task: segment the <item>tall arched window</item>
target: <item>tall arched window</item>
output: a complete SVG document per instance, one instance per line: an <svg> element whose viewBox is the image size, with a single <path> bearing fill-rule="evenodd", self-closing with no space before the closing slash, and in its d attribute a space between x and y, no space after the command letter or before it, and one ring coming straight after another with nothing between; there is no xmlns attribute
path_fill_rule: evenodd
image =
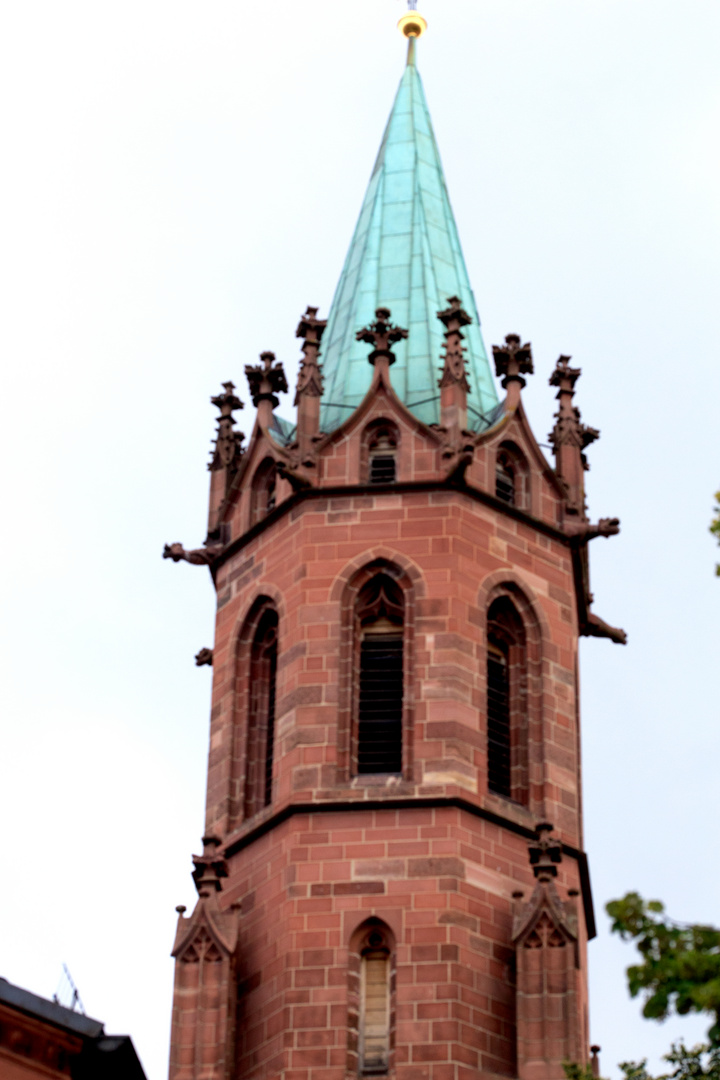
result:
<svg viewBox="0 0 720 1080"><path fill-rule="evenodd" d="M272 791L274 755L278 617L273 607L267 607L261 615L251 644L247 734L246 768L244 802L244 816L248 818L272 802Z"/></svg>
<svg viewBox="0 0 720 1080"><path fill-rule="evenodd" d="M528 734L527 695L527 651L523 622L509 597L501 596L492 603L488 612L487 631L487 783L490 791L521 803L527 803L527 756Z"/></svg>
<svg viewBox="0 0 720 1080"><path fill-rule="evenodd" d="M396 458L399 439L399 433L396 425L392 421L380 420L370 424L364 435L365 452L367 459L367 479L370 484L385 484L394 483L397 477L397 463Z"/></svg>
<svg viewBox="0 0 720 1080"><path fill-rule="evenodd" d="M263 460L257 468L254 474L251 487L251 525L265 517L275 506L275 491L277 474L275 461L269 457Z"/></svg>
<svg viewBox="0 0 720 1080"><path fill-rule="evenodd" d="M379 573L370 579L358 593L355 608L357 674L355 716L355 759L358 774L393 774L402 772L404 596L400 586L387 574Z"/></svg>
<svg viewBox="0 0 720 1080"><path fill-rule="evenodd" d="M378 919L372 918L357 931L352 940L350 949L349 992L350 1005L348 1043L350 1070L355 1071L353 1062L357 1061L357 1072L360 1076L388 1074L391 1066L395 1020L394 1009L394 956L393 937L388 927Z"/></svg>

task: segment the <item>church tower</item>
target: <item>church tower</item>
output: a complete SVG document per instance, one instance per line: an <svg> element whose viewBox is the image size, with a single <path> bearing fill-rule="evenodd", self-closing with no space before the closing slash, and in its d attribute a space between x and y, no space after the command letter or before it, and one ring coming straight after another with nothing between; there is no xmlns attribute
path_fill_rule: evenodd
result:
<svg viewBox="0 0 720 1080"><path fill-rule="evenodd" d="M583 424L573 400L579 372L565 356L545 368L557 396L552 465L543 456L523 410L522 389L535 367L531 346L513 333L491 351L505 397L498 401L414 53L425 21L413 10L400 20L409 45L407 61L328 318L309 306L296 327L303 358L295 391L296 425L277 417L278 395L289 390L282 365L269 351L244 369L258 417L247 447L233 425L241 402L231 381L212 400L220 415L211 463L208 534L202 548L167 545L164 557L208 566L217 592L216 642L195 659L214 668L203 854L194 856L197 905L177 921L170 1080L341 1080L370 1075L407 1080L466 1080L497 1075L525 1080L563 1080L562 1060L588 1061L586 943L595 933L581 812L578 674L578 636L625 637L590 611L588 540L618 532L617 519L589 523L585 499L586 448L599 434Z"/></svg>

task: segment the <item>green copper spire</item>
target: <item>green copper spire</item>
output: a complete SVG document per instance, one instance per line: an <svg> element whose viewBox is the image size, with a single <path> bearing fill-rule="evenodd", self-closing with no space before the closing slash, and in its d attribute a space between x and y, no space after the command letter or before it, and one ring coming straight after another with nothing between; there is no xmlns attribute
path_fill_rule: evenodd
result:
<svg viewBox="0 0 720 1080"><path fill-rule="evenodd" d="M438 383L442 362L443 327L436 314L447 306L447 298L456 295L474 320L464 331L470 391L468 398L469 424L477 431L488 426L498 400L481 334L478 314L464 261L419 73L414 62L415 41L409 41L407 66L401 80L329 314L322 352L324 383L320 429L330 432L340 425L362 401L373 377L366 344L356 341L356 331L370 323L378 306L391 308L393 323L409 329L409 337L393 347L397 360L391 370L392 385L399 397L419 419L428 424L440 421L440 394Z"/></svg>

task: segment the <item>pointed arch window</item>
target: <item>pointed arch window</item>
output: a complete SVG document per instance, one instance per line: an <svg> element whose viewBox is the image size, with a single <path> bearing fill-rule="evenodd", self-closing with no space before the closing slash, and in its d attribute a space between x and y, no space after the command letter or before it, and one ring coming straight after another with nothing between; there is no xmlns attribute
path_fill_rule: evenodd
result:
<svg viewBox="0 0 720 1080"><path fill-rule="evenodd" d="M387 1075L392 1066L395 1020L395 955L393 935L385 923L373 917L355 932L350 945L349 966L348 1071L362 1076Z"/></svg>
<svg viewBox="0 0 720 1080"><path fill-rule="evenodd" d="M247 743L244 814L247 819L272 802L273 770L274 763L278 620L276 610L269 606L261 613L251 645L250 658L249 703L247 725Z"/></svg>
<svg viewBox="0 0 720 1080"><path fill-rule="evenodd" d="M509 597L503 596L493 602L488 612L487 637L487 783L489 791L524 804L528 801L528 781L527 649L523 622Z"/></svg>
<svg viewBox="0 0 720 1080"><path fill-rule="evenodd" d="M390 952L383 933L378 929L370 931L361 959L361 996L359 1022L359 1053L361 1073L365 1075L388 1072L390 1045Z"/></svg>
<svg viewBox="0 0 720 1080"><path fill-rule="evenodd" d="M355 732L357 772L361 774L397 774L402 772L403 754L403 671L404 649L404 600L402 588L385 573L372 577L359 592L356 603L355 616L358 668L356 691Z"/></svg>

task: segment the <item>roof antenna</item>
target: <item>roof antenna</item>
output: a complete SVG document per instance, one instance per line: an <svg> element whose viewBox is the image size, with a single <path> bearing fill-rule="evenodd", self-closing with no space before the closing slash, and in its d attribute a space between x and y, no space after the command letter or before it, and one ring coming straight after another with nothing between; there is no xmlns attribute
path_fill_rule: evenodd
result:
<svg viewBox="0 0 720 1080"><path fill-rule="evenodd" d="M84 1005L80 997L79 992L72 978L67 965L63 962L62 967L63 970L61 974L56 992L52 999L55 1003L60 1005L73 1011L77 1011L83 1016L87 1015Z"/></svg>

